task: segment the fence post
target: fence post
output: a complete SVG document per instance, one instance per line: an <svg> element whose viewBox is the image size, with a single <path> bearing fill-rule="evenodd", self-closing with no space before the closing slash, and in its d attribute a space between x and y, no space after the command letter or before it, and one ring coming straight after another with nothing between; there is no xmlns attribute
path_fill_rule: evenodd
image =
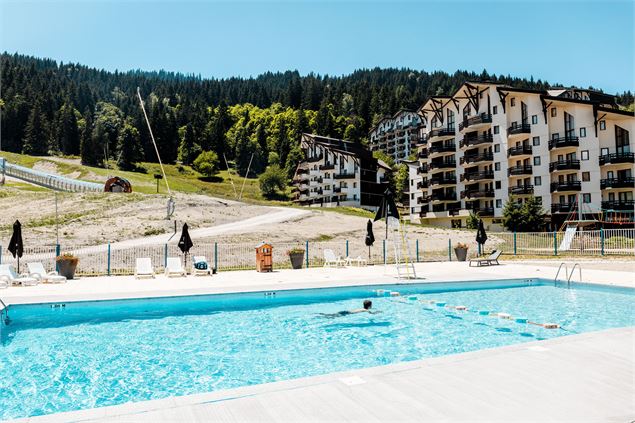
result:
<svg viewBox="0 0 635 423"><path fill-rule="evenodd" d="M61 248L60 244L56 244L56 261L55 259L56 267L56 271L60 272L59 271L59 266L57 261L57 257L60 256L61 252Z"/></svg>
<svg viewBox="0 0 635 423"><path fill-rule="evenodd" d="M111 245L112 244L108 243L107 256L107 275L110 276L111 274Z"/></svg>
<svg viewBox="0 0 635 423"><path fill-rule="evenodd" d="M307 270L309 267L309 242L307 239L305 242L305 263Z"/></svg>
<svg viewBox="0 0 635 423"><path fill-rule="evenodd" d="M418 263L420 261L419 258L419 241L420 240L416 239L416 262Z"/></svg>
<svg viewBox="0 0 635 423"><path fill-rule="evenodd" d="M515 230L513 233L513 245L514 255L517 255L517 234Z"/></svg>
<svg viewBox="0 0 635 423"><path fill-rule="evenodd" d="M554 229L553 235L554 247L554 256L557 256L557 233Z"/></svg>
<svg viewBox="0 0 635 423"><path fill-rule="evenodd" d="M167 242L165 245L164 243L164 268L168 267L167 266L168 247L168 246Z"/></svg>
<svg viewBox="0 0 635 423"><path fill-rule="evenodd" d="M604 232L603 228L600 228L600 233L601 251L601 255L604 256L605 254L604 248L605 242Z"/></svg>
<svg viewBox="0 0 635 423"><path fill-rule="evenodd" d="M452 261L451 250L451 239L448 239L448 255L449 261Z"/></svg>
<svg viewBox="0 0 635 423"><path fill-rule="evenodd" d="M0 264L2 264L2 248L0 245Z"/></svg>
<svg viewBox="0 0 635 423"><path fill-rule="evenodd" d="M346 257L349 257L349 240L346 240Z"/></svg>
<svg viewBox="0 0 635 423"><path fill-rule="evenodd" d="M217 242L215 242L214 245L214 268L218 273L218 253Z"/></svg>
<svg viewBox="0 0 635 423"><path fill-rule="evenodd" d="M386 239L382 240L383 248L383 260L385 266L387 262L386 259Z"/></svg>

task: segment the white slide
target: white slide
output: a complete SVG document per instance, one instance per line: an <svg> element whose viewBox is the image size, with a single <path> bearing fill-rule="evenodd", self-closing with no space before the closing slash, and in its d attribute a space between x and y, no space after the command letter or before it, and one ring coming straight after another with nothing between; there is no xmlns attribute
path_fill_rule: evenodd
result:
<svg viewBox="0 0 635 423"><path fill-rule="evenodd" d="M572 227L568 226L565 231L564 237L559 247L559 251L566 251L570 250L573 239L577 231L577 227Z"/></svg>

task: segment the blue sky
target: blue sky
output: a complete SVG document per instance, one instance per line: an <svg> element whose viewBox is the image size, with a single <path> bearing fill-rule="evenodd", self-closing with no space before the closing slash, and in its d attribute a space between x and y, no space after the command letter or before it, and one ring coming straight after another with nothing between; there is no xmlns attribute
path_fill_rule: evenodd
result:
<svg viewBox="0 0 635 423"><path fill-rule="evenodd" d="M93 0L51 1L0 0L0 49L113 70L166 70L220 77L256 75L266 71L297 69L303 74L310 72L337 75L368 67L408 67L426 71L441 70L451 72L462 69L537 78L569 85L594 86L611 93L634 88L634 1L499 1L495 2L425 1L393 2L383 1L234 1L97 1Z"/></svg>

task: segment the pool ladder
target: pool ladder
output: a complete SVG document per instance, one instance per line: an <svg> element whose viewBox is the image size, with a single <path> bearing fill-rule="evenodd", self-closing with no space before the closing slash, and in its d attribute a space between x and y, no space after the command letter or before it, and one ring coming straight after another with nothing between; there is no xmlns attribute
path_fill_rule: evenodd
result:
<svg viewBox="0 0 635 423"><path fill-rule="evenodd" d="M0 320L6 324L9 322L8 307L0 297L0 304L1 304L3 308L0 311ZM5 315L5 319L1 319L3 312Z"/></svg>
<svg viewBox="0 0 635 423"><path fill-rule="evenodd" d="M569 274L568 267L568 266L566 262L561 262L555 277L554 280L554 287L556 283L557 283L559 274L563 266L565 267L565 276L567 276L567 287L570 288L571 279L572 279L576 266L579 270L579 281L582 282L582 271L581 267L579 263L574 263L573 267L570 273Z"/></svg>

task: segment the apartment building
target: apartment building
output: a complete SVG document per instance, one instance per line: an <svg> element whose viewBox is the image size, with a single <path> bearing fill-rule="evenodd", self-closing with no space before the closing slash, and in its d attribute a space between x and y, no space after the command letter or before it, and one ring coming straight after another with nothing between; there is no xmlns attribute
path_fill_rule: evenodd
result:
<svg viewBox="0 0 635 423"><path fill-rule="evenodd" d="M420 137L419 133L422 125L421 117L414 111L404 109L400 110L391 117L384 117L369 133L369 146L371 151L380 151L392 157L397 163L406 160L412 153L416 151L416 145L420 142Z"/></svg>
<svg viewBox="0 0 635 423"><path fill-rule="evenodd" d="M302 133L301 146L305 156L305 160L299 164L293 179L294 188L296 192L294 201L301 205L323 207L348 206L368 208L372 210L378 206L381 197L387 186L387 176L391 170L389 166L373 157L371 152L359 144L337 139Z"/></svg>
<svg viewBox="0 0 635 423"><path fill-rule="evenodd" d="M630 146L630 139L635 130L635 116L616 107L614 97L590 90L562 89L543 91L518 88L491 83L470 82L462 85L451 97L432 97L418 111L424 122L419 153L418 183L422 186L421 206L418 216L423 222L446 226L463 226L470 212L477 214L491 227L500 227L504 204L512 195L519 203L532 194L538 198L549 215L552 227L557 228L576 211L578 220L596 220L605 226L633 222L633 196L635 185L633 177L634 155Z"/></svg>

